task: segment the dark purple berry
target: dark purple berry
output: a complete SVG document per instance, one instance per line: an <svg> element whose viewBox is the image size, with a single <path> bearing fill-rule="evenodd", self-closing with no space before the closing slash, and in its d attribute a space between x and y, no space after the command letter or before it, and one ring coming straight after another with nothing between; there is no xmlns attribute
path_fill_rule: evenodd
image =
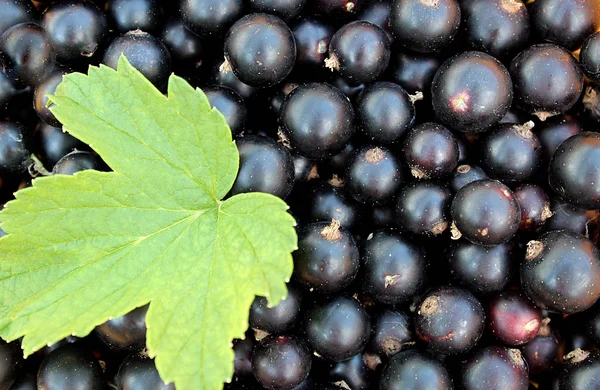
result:
<svg viewBox="0 0 600 390"><path fill-rule="evenodd" d="M518 349L512 349L496 346L489 346L477 350L462 366L460 378L460 388L467 390L485 390L492 389L515 390L528 390L529 378L527 365L521 353Z"/></svg>
<svg viewBox="0 0 600 390"><path fill-rule="evenodd" d="M288 285L288 295L273 307L269 307L268 301L265 297L257 296L252 304L250 308L249 321L250 328L255 329L274 334L283 334L291 330L294 326L301 310L302 297L301 292L298 288Z"/></svg>
<svg viewBox="0 0 600 390"><path fill-rule="evenodd" d="M580 61L585 74L593 81L598 84L600 84L600 30L589 36L584 42L580 54Z"/></svg>
<svg viewBox="0 0 600 390"><path fill-rule="evenodd" d="M263 387L273 390L289 390L293 389L304 381L307 377L310 371L312 363L310 353L307 347L301 339L289 336L267 336L258 343L254 350L252 360L253 373L256 378Z"/></svg>
<svg viewBox="0 0 600 390"><path fill-rule="evenodd" d="M521 209L521 216L520 231L533 231L537 230L543 226L548 218L549 218L553 215L551 208L550 199L543 189L536 185L532 184L523 184L515 189L514 193Z"/></svg>
<svg viewBox="0 0 600 390"><path fill-rule="evenodd" d="M537 335L542 323L541 311L534 306L532 302L528 300L526 296L515 290L509 290L494 296L487 304L486 316L488 329L491 334L504 345L513 346L521 345L530 341Z"/></svg>
<svg viewBox="0 0 600 390"><path fill-rule="evenodd" d="M409 316L402 312L390 310L383 310L374 317L373 332L370 343L373 351L383 356L391 357L403 350L409 348L415 344L415 336L413 328L412 320Z"/></svg>
<svg viewBox="0 0 600 390"><path fill-rule="evenodd" d="M459 149L457 141L454 135L445 127L435 123L430 122L419 125L408 132L404 140L403 149L403 154L407 164L410 169L413 176L418 179L435 179L450 175L458 164L459 156Z"/></svg>
<svg viewBox="0 0 600 390"><path fill-rule="evenodd" d="M452 191L455 193L457 192L466 185L474 181L481 180L489 178L483 169L476 165L468 164L462 164L457 167L449 180L449 185Z"/></svg>
<svg viewBox="0 0 600 390"><path fill-rule="evenodd" d="M202 36L217 36L224 35L228 28L237 20L242 16L243 6L243 0L180 0L180 10L181 16L186 27L195 34Z"/></svg>
<svg viewBox="0 0 600 390"><path fill-rule="evenodd" d="M203 90L211 106L215 108L222 113L234 137L242 133L244 129L247 116L247 107L242 97L236 92L233 89L221 86L222 87L217 87L207 88Z"/></svg>
<svg viewBox="0 0 600 390"><path fill-rule="evenodd" d="M595 389L600 388L600 352L596 351L590 352L576 349L565 356L567 364L558 377L558 390L574 390Z"/></svg>
<svg viewBox="0 0 600 390"><path fill-rule="evenodd" d="M296 66L323 67L325 59L327 58L329 49L329 42L335 31L330 25L318 20L305 18L297 23L293 30L297 48L297 53Z"/></svg>
<svg viewBox="0 0 600 390"><path fill-rule="evenodd" d="M386 364L381 375L380 385L379 390L415 390L419 389L436 390L449 390L453 389L452 380L448 371L444 365L437 359L426 353L415 349L400 352L396 355Z"/></svg>
<svg viewBox="0 0 600 390"><path fill-rule="evenodd" d="M76 344L68 344L53 351L44 359L39 368L37 379L37 383L38 389L51 390L56 390L72 388L91 390L104 390L104 381L102 377L102 370L100 365L90 352Z"/></svg>
<svg viewBox="0 0 600 390"><path fill-rule="evenodd" d="M422 181L409 184L402 189L399 194L396 201L396 215L399 227L405 231L414 234L430 236L438 235L446 231L450 224L450 206L452 199L452 194L446 185L437 182L429 181Z"/></svg>
<svg viewBox="0 0 600 390"><path fill-rule="evenodd" d="M414 53L406 51L397 52L393 51L389 68L391 80L398 84L411 94L421 92L425 94L429 94L431 83L441 63L440 59L433 55Z"/></svg>
<svg viewBox="0 0 600 390"><path fill-rule="evenodd" d="M96 333L102 341L112 348L120 350L140 350L145 347L146 339L146 323L145 321L148 305L137 308L122 316L109 320L103 324L96 327Z"/></svg>

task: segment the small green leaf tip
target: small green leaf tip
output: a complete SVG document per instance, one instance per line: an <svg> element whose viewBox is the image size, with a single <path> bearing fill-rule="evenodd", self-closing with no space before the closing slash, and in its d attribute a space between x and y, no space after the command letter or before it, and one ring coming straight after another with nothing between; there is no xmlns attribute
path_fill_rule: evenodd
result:
<svg viewBox="0 0 600 390"><path fill-rule="evenodd" d="M234 356L231 346L232 339L242 337L247 327L247 313L255 295L267 296L272 304L286 295L286 285L292 273L291 253L296 247L295 221L287 212L287 206L281 199L262 193L241 194L222 200L231 188L237 174L239 155L223 116L211 107L204 94L177 76L170 76L167 98L122 57L116 71L105 66L89 68L88 74L74 73L65 76L51 100L54 104L51 109L67 131L93 148L111 168L113 172L81 171L72 176L58 175L34 179L32 187L19 191L0 214L1 227L9 234L0 239L0 336L8 341L21 338L26 356L69 335L85 336L97 325L150 302L147 318L147 346L164 382L174 382L178 390L218 389L232 377Z"/></svg>

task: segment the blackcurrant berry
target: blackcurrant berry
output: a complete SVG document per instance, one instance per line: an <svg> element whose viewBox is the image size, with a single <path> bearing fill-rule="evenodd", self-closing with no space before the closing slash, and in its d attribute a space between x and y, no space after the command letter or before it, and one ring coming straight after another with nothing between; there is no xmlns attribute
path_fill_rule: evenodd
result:
<svg viewBox="0 0 600 390"><path fill-rule="evenodd" d="M461 235L473 242L480 245L497 245L506 242L511 239L519 228L521 216L521 210L513 192L501 182L493 180L478 180L464 186L454 197L451 208L451 213L454 223L453 236L457 237Z"/></svg>
<svg viewBox="0 0 600 390"><path fill-rule="evenodd" d="M50 166L54 166L58 160L75 149L84 146L81 142L69 134L63 131L62 128L50 126L42 122L38 126L37 131L41 138L41 144L45 159Z"/></svg>
<svg viewBox="0 0 600 390"><path fill-rule="evenodd" d="M290 390L295 388L306 379L310 371L312 363L310 353L307 347L301 339L290 336L267 336L258 343L254 350L252 360L253 373L256 378L263 387L272 390Z"/></svg>
<svg viewBox="0 0 600 390"><path fill-rule="evenodd" d="M411 169L411 173L415 178L420 179L440 178L451 174L458 164L459 156L459 149L457 141L453 134L445 127L435 123L429 122L417 126L408 132L404 140L403 148L403 152L407 165Z"/></svg>
<svg viewBox="0 0 600 390"><path fill-rule="evenodd" d="M600 296L600 260L598 251L594 244L584 236L565 230L547 232L537 240L528 241L525 259L521 264L521 284L523 289L534 303L540 308L567 314L583 311L593 305Z"/></svg>
<svg viewBox="0 0 600 390"><path fill-rule="evenodd" d="M164 23L163 11L159 0L108 0L106 7L108 16L112 27L117 31L121 33L138 29L149 32L157 32Z"/></svg>
<svg viewBox="0 0 600 390"><path fill-rule="evenodd" d="M0 172L12 174L22 173L26 171L28 162L31 154L30 149L30 138L27 129L17 122L4 122L0 121Z"/></svg>
<svg viewBox="0 0 600 390"><path fill-rule="evenodd" d="M445 61L438 70L432 82L432 103L436 116L446 125L455 130L470 133L485 131L488 127L496 123L505 116L511 106L513 94L513 89L510 75L505 67L495 58L482 52L471 51L459 54Z"/></svg>
<svg viewBox="0 0 600 390"><path fill-rule="evenodd" d="M476 165L468 164L462 164L457 167L452 175L449 180L449 185L452 191L455 193L457 192L466 185L474 181L485 179L488 179L488 176L483 169Z"/></svg>
<svg viewBox="0 0 600 390"><path fill-rule="evenodd" d="M102 341L110 347L119 350L140 350L145 347L146 339L146 323L145 321L148 305L137 308L122 316L109 320L95 328L96 333Z"/></svg>
<svg viewBox="0 0 600 390"><path fill-rule="evenodd" d="M449 390L453 388L451 376L445 366L438 360L426 353L415 349L400 352L396 355L386 364L381 375L380 385L379 390L419 389L436 390Z"/></svg>
<svg viewBox="0 0 600 390"><path fill-rule="evenodd" d="M390 57L390 43L387 36L383 30L370 22L358 20L347 24L340 28L332 37L329 46L329 56L325 61L326 66L332 70L336 70L348 81L356 84L372 82L384 72L388 65Z"/></svg>
<svg viewBox="0 0 600 390"><path fill-rule="evenodd" d="M369 390L373 384L373 373L368 366L366 360L369 358L364 353L360 353L347 360L339 362L332 363L327 373L327 379L333 382L344 382L349 388L359 390Z"/></svg>
<svg viewBox="0 0 600 390"><path fill-rule="evenodd" d="M48 101L48 95L53 95L55 92L58 85L62 82L63 78L68 72L66 69L57 68L46 77L35 89L34 94L34 107L40 119L48 125L60 128L61 124L56 118L47 105Z"/></svg>
<svg viewBox="0 0 600 390"><path fill-rule="evenodd" d="M390 76L391 80L398 84L411 94L419 92L428 94L434 76L441 64L440 59L433 55L415 53L404 51L397 52L393 51L389 68Z"/></svg>
<svg viewBox="0 0 600 390"><path fill-rule="evenodd" d="M393 37L391 31L389 23L391 10L391 2L387 0L377 0L371 2L367 4L357 16L357 19L367 21L376 25L386 32L386 34L391 42L393 41Z"/></svg>
<svg viewBox="0 0 600 390"><path fill-rule="evenodd" d="M558 382L558 390L572 390L594 389L600 387L600 352L596 351L590 352L576 349L565 356L565 360L568 362L566 366L559 375Z"/></svg>
<svg viewBox="0 0 600 390"><path fill-rule="evenodd" d="M279 122L283 132L292 147L300 154L311 159L323 159L341 152L348 143L354 132L354 111L352 105L346 96L338 89L326 83L308 83L300 86L293 90L286 98L281 108Z"/></svg>
<svg viewBox="0 0 600 390"><path fill-rule="evenodd" d="M328 183L320 183L311 188L309 193L310 200L308 204L309 208L307 214L310 221L329 221L335 220L339 221L341 228L351 229L358 223L360 215L360 206L347 192L344 187L337 187Z"/></svg>
<svg viewBox="0 0 600 390"><path fill-rule="evenodd" d="M39 368L37 379L37 383L38 389L53 390L57 390L69 388L75 388L91 390L104 390L104 381L102 377L102 370L97 360L87 351L76 344L68 344L53 351L44 359Z"/></svg>
<svg viewBox="0 0 600 390"><path fill-rule="evenodd" d="M54 166L52 170L53 174L73 175L77 172L90 169L100 170L101 166L98 156L90 152L74 150L61 158Z"/></svg>
<svg viewBox="0 0 600 390"><path fill-rule="evenodd" d="M201 39L186 28L181 19L177 18L171 18L165 25L162 31L161 38L163 42L169 50L172 57L185 63L190 63L197 69L202 63L202 56L204 52L204 46ZM178 65L179 61L174 61L174 67Z"/></svg>
<svg viewBox="0 0 600 390"><path fill-rule="evenodd" d="M396 201L396 214L399 227L409 233L421 235L439 235L446 231L450 224L450 206L452 199L452 194L446 185L431 181L422 181L409 184L402 189L399 194Z"/></svg>
<svg viewBox="0 0 600 390"><path fill-rule="evenodd" d="M308 3L316 14L321 16L325 19L333 18L342 20L351 17L359 12L363 4L367 2L364 0L310 0Z"/></svg>
<svg viewBox="0 0 600 390"><path fill-rule="evenodd" d="M234 356L235 354L234 363L234 376L239 377L252 376L252 355L255 344L254 336L248 331L244 339L234 340L233 346Z"/></svg>
<svg viewBox="0 0 600 390"><path fill-rule="evenodd" d="M283 334L291 330L300 314L302 299L301 291L292 285L288 285L288 295L275 306L269 307L266 297L256 297L250 308L249 320L249 324L252 329L261 330L268 333L279 334Z"/></svg>
<svg viewBox="0 0 600 390"><path fill-rule="evenodd" d="M180 0L180 10L181 16L186 27L194 33L201 36L208 36L213 35L218 36L223 35L232 24L242 16L243 6L243 0Z"/></svg>
<svg viewBox="0 0 600 390"><path fill-rule="evenodd" d="M15 382L17 378L21 373L21 369L23 365L22 352L18 342L6 343L4 340L0 339L0 389L12 389L11 385Z"/></svg>
<svg viewBox="0 0 600 390"><path fill-rule="evenodd" d="M225 86L230 88L237 92L242 98L246 99L250 99L256 94L257 88L252 87L242 82L235 76L233 72L221 72L219 69L220 66L216 66L214 70L213 76L213 80L214 84L219 85ZM222 60L221 58L219 65L221 64Z"/></svg>
<svg viewBox="0 0 600 390"><path fill-rule="evenodd" d="M527 365L521 353L518 349L510 349L498 346L489 346L477 350L462 366L460 378L460 388L468 390L483 389L528 390L529 378Z"/></svg>
<svg viewBox="0 0 600 390"><path fill-rule="evenodd" d="M364 243L361 253L361 269L363 284L363 291L376 301L386 304L397 304L406 302L411 299L423 289L425 285L427 266L425 255L422 249L397 233L390 230L383 230L376 233Z"/></svg>
<svg viewBox="0 0 600 390"><path fill-rule="evenodd" d="M540 141L542 148L544 162L548 163L556 150L562 142L574 135L581 133L583 130L581 123L577 120L571 117L563 115L557 115L536 126L536 134Z"/></svg>
<svg viewBox="0 0 600 390"><path fill-rule="evenodd" d="M580 54L580 61L585 73L590 79L600 85L600 31L592 34L584 41Z"/></svg>
<svg viewBox="0 0 600 390"><path fill-rule="evenodd" d="M224 116L229 127L234 137L242 133L245 126L247 115L247 110L246 105L242 97L236 92L230 88L221 86L219 87L206 88L203 90L211 106L217 109Z"/></svg>
<svg viewBox="0 0 600 390"><path fill-rule="evenodd" d="M453 41L459 30L461 19L461 12L457 0L394 0L390 18L390 25L393 33L399 43L411 50L424 53L430 53L440 51L445 48Z"/></svg>
<svg viewBox="0 0 600 390"><path fill-rule="evenodd" d="M120 366L115 380L119 389L136 390L175 390L174 384L165 384L160 377L153 360L136 353L132 353L124 359Z"/></svg>
<svg viewBox="0 0 600 390"><path fill-rule="evenodd" d="M537 116L543 121L550 116L566 112L576 103L583 89L583 73L577 61L570 52L558 46L551 44L541 44L532 46L518 54L512 61L509 70L514 84L515 102L522 109Z"/></svg>
<svg viewBox="0 0 600 390"><path fill-rule="evenodd" d="M19 80L15 78L10 70L4 70L0 69L0 111L2 111L7 108L8 108L10 103L14 103L16 99L15 98L21 95L26 95L29 91L29 87L20 85Z"/></svg>
<svg viewBox="0 0 600 390"><path fill-rule="evenodd" d="M373 351L384 356L391 357L405 349L410 348L415 342L415 337L413 327L412 320L409 316L402 312L390 310L386 309L377 314L374 319L373 332L370 343Z"/></svg>
<svg viewBox="0 0 600 390"><path fill-rule="evenodd" d="M2 35L6 30L15 25L26 22L34 22L36 15L33 7L30 1L26 0L0 0L0 10L3 10L0 14L0 35Z"/></svg>
<svg viewBox="0 0 600 390"><path fill-rule="evenodd" d="M553 214L547 221L545 225L545 230L549 231L556 230L567 230L581 234L588 234L589 225L599 217L599 213L598 210L587 210L584 208L578 207L558 199L552 199L550 209Z"/></svg>
<svg viewBox="0 0 600 390"><path fill-rule="evenodd" d="M243 17L232 26L226 36L224 49L226 62L222 65L222 71L232 70L236 77L246 84L257 87L268 87L279 83L289 74L293 67L296 59L296 44L293 34L287 25L278 17L268 14L251 14Z"/></svg>
<svg viewBox="0 0 600 390"><path fill-rule="evenodd" d="M534 231L540 228L545 224L546 220L552 216L550 200L548 196L543 189L536 185L532 184L525 184L516 188L514 192L521 209L521 216L520 231Z"/></svg>
<svg viewBox="0 0 600 390"><path fill-rule="evenodd" d="M495 338L505 345L512 346L522 345L532 340L537 334L542 323L542 318L541 311L537 308L520 292L513 290L508 290L494 296L487 304L486 316L488 329Z"/></svg>
<svg viewBox="0 0 600 390"><path fill-rule="evenodd" d="M324 66L324 62L328 55L329 45L330 40L335 31L329 24L315 19L304 18L296 24L293 31L297 47L297 53L296 66L301 66L320 67Z"/></svg>
<svg viewBox="0 0 600 390"><path fill-rule="evenodd" d="M307 0L248 0L249 6L253 12L261 12L273 14L285 20L293 19L300 15Z"/></svg>
<svg viewBox="0 0 600 390"><path fill-rule="evenodd" d="M530 374L535 375L545 373L550 373L552 369L556 366L558 362L559 350L560 346L557 337L548 324L549 318L544 319L536 337L521 348L522 354L526 361L529 369Z"/></svg>
<svg viewBox="0 0 600 390"><path fill-rule="evenodd" d="M240 156L240 165L237 177L233 185L231 193L236 194L248 192L265 192L283 198L287 197L291 190L294 182L294 167L291 155L286 147L267 137L252 135L242 137L238 140L237 145Z"/></svg>

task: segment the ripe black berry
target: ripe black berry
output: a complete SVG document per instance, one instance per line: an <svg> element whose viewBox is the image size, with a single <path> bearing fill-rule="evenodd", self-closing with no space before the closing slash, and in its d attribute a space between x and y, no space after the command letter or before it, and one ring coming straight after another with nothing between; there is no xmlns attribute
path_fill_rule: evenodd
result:
<svg viewBox="0 0 600 390"><path fill-rule="evenodd" d="M463 365L461 370L460 387L466 389L492 389L515 390L528 390L529 378L527 365L521 353L518 349L512 349L496 346L489 346L477 350Z"/></svg>
<svg viewBox="0 0 600 390"><path fill-rule="evenodd" d="M112 27L117 31L123 33L132 30L138 29L149 32L154 32L160 29L164 21L162 8L160 0L108 0L106 7L108 16Z"/></svg>
<svg viewBox="0 0 600 390"><path fill-rule="evenodd" d="M370 336L370 318L363 306L353 298L342 296L338 296L324 302L318 303L308 310L305 320L305 332L308 342L314 351L324 358L333 361L342 361L350 358L363 350Z"/></svg>
<svg viewBox="0 0 600 390"><path fill-rule="evenodd" d="M415 119L415 112L414 101L417 97L411 97L403 88L396 84L389 82L376 82L371 84L361 91L356 100L355 105L357 117L360 128L367 139L371 142L379 144L384 144L396 142L413 126Z"/></svg>
<svg viewBox="0 0 600 390"><path fill-rule="evenodd" d="M75 150L62 157L54 166L52 170L52 174L60 174L71 175L82 170L93 169L100 170L100 162L96 154L88 152Z"/></svg>
<svg viewBox="0 0 600 390"><path fill-rule="evenodd" d="M536 126L536 134L538 137L542 146L543 158L545 163L549 162L552 156L561 143L572 136L583 131L582 126L578 120L565 115L557 115L557 116L550 118L541 124Z"/></svg>
<svg viewBox="0 0 600 390"><path fill-rule="evenodd" d="M56 87L61 83L64 75L68 73L66 69L56 68L53 72L48 75L36 88L34 92L34 107L40 119L47 124L56 127L60 127L61 123L56 118L47 105L48 101L47 95L52 95L56 92Z"/></svg>
<svg viewBox="0 0 600 390"><path fill-rule="evenodd" d="M559 375L558 382L558 390L585 389L594 389L600 387L600 352L597 351L589 352L578 349L567 354L565 358L567 365Z"/></svg>
<svg viewBox="0 0 600 390"><path fill-rule="evenodd" d="M322 67L328 55L329 45L330 40L335 31L330 25L318 20L306 18L300 21L294 27L293 32L297 47L297 53L296 66Z"/></svg>
<svg viewBox="0 0 600 390"><path fill-rule="evenodd" d="M367 21L376 25L386 32L386 34L391 42L393 41L393 37L391 33L391 29L389 23L392 3L386 0L379 0L368 3L357 16L357 20L363 20Z"/></svg>
<svg viewBox="0 0 600 390"><path fill-rule="evenodd" d="M232 89L227 87L222 86L218 87L206 88L203 90L211 106L217 109L224 116L231 131L234 137L243 132L247 116L247 110L246 105L242 97Z"/></svg>
<svg viewBox="0 0 600 390"><path fill-rule="evenodd" d="M266 87L274 85L280 82L289 74L293 67L296 59L296 44L293 34L285 22L273 15L267 14L251 14L245 16L236 22L230 29L225 39L225 61L222 71L232 70L236 77L246 84L257 87Z"/></svg>
<svg viewBox="0 0 600 390"><path fill-rule="evenodd" d="M97 360L88 352L76 344L68 344L53 351L43 360L38 371L37 382L38 389L56 390L70 388L77 388L91 390L104 390L104 381L102 377L102 370Z"/></svg>
<svg viewBox="0 0 600 390"><path fill-rule="evenodd" d="M505 345L512 346L524 344L532 340L537 334L542 323L541 311L537 308L520 292L513 290L509 290L494 296L487 304L486 316L488 329L495 338Z"/></svg>
<svg viewBox="0 0 600 390"><path fill-rule="evenodd" d="M145 321L148 305L137 308L122 316L109 320L103 324L95 328L96 333L102 341L110 347L119 350L140 350L145 347L146 339L146 323Z"/></svg>
<svg viewBox="0 0 600 390"><path fill-rule="evenodd" d="M331 292L338 291L350 284L357 274L360 262L358 249L350 232L340 227L339 222L335 220L331 222L314 222L301 229L298 235L298 249L294 254L294 274L297 281L320 292Z"/></svg>
<svg viewBox="0 0 600 390"><path fill-rule="evenodd" d="M559 341L549 325L549 318L544 319L536 337L521 348L522 353L528 365L529 371L532 375L550 372L558 362L559 350L560 346Z"/></svg>
<svg viewBox="0 0 600 390"><path fill-rule="evenodd" d="M399 43L411 50L424 53L430 53L440 51L448 46L454 39L458 32L461 20L461 12L457 0L395 0L392 7L390 19L390 25L393 33Z"/></svg>
<svg viewBox="0 0 600 390"><path fill-rule="evenodd" d="M19 375L23 364L21 347L20 349L18 342L7 343L3 340L0 339L0 389L12 389L11 385L13 384Z"/></svg>
<svg viewBox="0 0 600 390"><path fill-rule="evenodd" d="M340 28L332 37L329 46L329 56L325 61L327 67L333 70L337 70L348 81L356 84L372 82L384 72L388 65L390 57L390 43L386 34L381 28L369 22L359 20L347 24Z"/></svg>
<svg viewBox="0 0 600 390"><path fill-rule="evenodd" d="M584 236L565 230L547 232L538 240L530 241L527 245L527 252L524 260L521 264L521 283L522 287L532 301L540 308L567 314L583 311L593 305L600 296L600 261L597 249L593 243Z"/></svg>
<svg viewBox="0 0 600 390"><path fill-rule="evenodd" d="M404 139L403 152L407 164L410 169L413 176L419 179L441 178L450 174L455 169L458 164L459 156L459 149L457 141L453 134L445 127L435 123L429 122L420 125L409 131Z"/></svg>
<svg viewBox="0 0 600 390"><path fill-rule="evenodd" d="M580 54L580 61L585 73L590 79L600 85L600 31L592 34L584 41Z"/></svg>
<svg viewBox="0 0 600 390"><path fill-rule="evenodd" d="M446 231L450 224L450 206L452 199L452 194L446 185L437 182L429 181L422 181L409 184L402 189L399 194L396 201L396 215L399 227L405 231L413 234L426 235L438 235Z"/></svg>
<svg viewBox="0 0 600 390"><path fill-rule="evenodd" d="M296 337L286 336L268 336L261 340L254 350L252 360L253 373L260 384L267 389L278 390L291 390L304 381L310 372L312 362L309 350L302 340Z"/></svg>
<svg viewBox="0 0 600 390"><path fill-rule="evenodd" d="M391 230L384 230L375 233L372 237L365 242L361 252L361 270L363 282L363 291L376 301L386 304L397 304L406 302L411 299L422 290L425 285L427 263L423 249Z"/></svg>
<svg viewBox="0 0 600 390"><path fill-rule="evenodd" d="M327 20L327 19L331 18L343 20L352 16L359 12L365 0L312 0L308 2L312 7L315 13Z"/></svg>
<svg viewBox="0 0 600 390"><path fill-rule="evenodd" d="M327 379L333 382L339 382L343 381L350 389L363 390L368 390L372 388L373 377L373 373L367 365L366 360L369 358L364 353L360 353L347 360L332 363L327 373Z"/></svg>
<svg viewBox="0 0 600 390"><path fill-rule="evenodd" d="M310 221L325 221L330 222L335 219L339 222L341 227L348 229L352 229L356 225L359 220L360 212L360 206L348 193L343 187L337 187L328 183L319 183L309 191L310 196L309 207L306 213Z"/></svg>
<svg viewBox="0 0 600 390"><path fill-rule="evenodd" d="M549 231L556 230L561 230L565 229L576 233L583 234L588 233L590 223L592 223L600 216L598 210L587 210L565 202L559 199L552 199L550 209L553 214L547 221L545 225L545 230Z"/></svg>
<svg viewBox="0 0 600 390"><path fill-rule="evenodd" d="M393 51L391 59L391 63L389 67L390 76L391 80L400 85L410 93L422 92L428 94L434 76L441 64L440 59L433 55L414 53L406 51L397 52Z"/></svg>
<svg viewBox="0 0 600 390"><path fill-rule="evenodd" d="M194 33L201 36L207 36L214 35L218 36L223 35L234 22L239 19L242 14L243 4L243 0L180 0L180 10L181 16L186 27Z"/></svg>
<svg viewBox="0 0 600 390"><path fill-rule="evenodd" d="M290 331L293 327L300 313L302 300L301 290L291 285L288 285L288 295L275 306L269 307L266 297L256 297L250 308L249 320L249 324L252 329L256 329L275 334L283 334Z"/></svg>
<svg viewBox="0 0 600 390"><path fill-rule="evenodd" d="M364 146L354 152L347 166L346 176L346 185L349 192L357 201L371 205L384 204L392 199L400 185L402 181L403 177L399 163L390 150L384 147L376 146Z"/></svg>
<svg viewBox="0 0 600 390"><path fill-rule="evenodd" d="M593 132L583 132L569 138L560 145L555 152L550 162L549 173L549 183L554 192L568 202L581 207L591 209L600 209L600 134Z"/></svg>
<svg viewBox="0 0 600 390"><path fill-rule="evenodd" d="M548 196L543 189L536 185L532 184L525 184L516 188L514 192L521 209L521 216L520 231L535 231L544 225L547 219L551 217L552 215L550 200Z"/></svg>
<svg viewBox="0 0 600 390"><path fill-rule="evenodd" d="M251 333L253 332L247 332L245 338L243 339L234 340L233 344L234 358L234 375L238 377L244 377L252 375L252 355L255 344L254 336Z"/></svg>
<svg viewBox="0 0 600 390"><path fill-rule="evenodd" d="M456 194L451 207L451 214L458 232L454 231L453 235L458 236L462 235L469 240L480 245L497 245L506 242L512 238L519 228L521 217L521 210L513 192L501 182L493 180L479 180L466 185Z"/></svg>
<svg viewBox="0 0 600 390"><path fill-rule="evenodd" d="M390 310L384 310L375 316L374 320L372 337L370 343L373 351L384 356L390 357L395 355L401 351L410 347L415 344L415 338L412 321L410 317L402 312Z"/></svg>
<svg viewBox="0 0 600 390"><path fill-rule="evenodd" d="M0 14L0 35L2 35L6 30L15 25L26 22L33 22L36 16L34 9L31 2L24 0L0 0L0 8L2 11Z"/></svg>
<svg viewBox="0 0 600 390"><path fill-rule="evenodd" d="M466 352L474 346L483 333L485 322L485 313L481 304L469 291L456 287L449 286L436 289L426 294L417 305L417 312L415 318L415 326L416 332L420 339L425 342L431 350L443 354L454 354Z"/></svg>
<svg viewBox="0 0 600 390"><path fill-rule="evenodd" d="M522 109L537 116L543 121L550 116L563 113L572 107L577 101L583 89L583 73L577 61L570 52L558 46L551 44L539 44L530 47L517 55L510 64L510 72L514 84L515 102Z"/></svg>
<svg viewBox="0 0 600 390"><path fill-rule="evenodd" d="M449 390L453 388L452 384L452 380L446 368L441 362L430 355L415 349L403 351L394 356L385 366L381 375L380 390L416 389L439 390Z"/></svg>
<svg viewBox="0 0 600 390"><path fill-rule="evenodd" d="M485 179L488 179L488 176L483 169L476 165L468 164L462 164L457 167L452 175L449 180L449 185L452 191L455 193L457 192L466 185L474 181Z"/></svg>
<svg viewBox="0 0 600 390"><path fill-rule="evenodd" d="M293 90L286 98L281 108L279 120L282 130L292 146L299 154L312 159L323 159L334 155L342 151L349 141L354 132L354 111L349 100L340 90L326 83L309 83L300 86Z"/></svg>
<svg viewBox="0 0 600 390"><path fill-rule="evenodd" d="M496 123L505 116L511 106L513 94L513 89L510 75L505 67L495 58L487 54L480 52L471 51L454 56L444 62L437 71L432 83L432 102L435 113L444 124L455 130L471 133L484 131L490 126Z"/></svg>
<svg viewBox="0 0 600 390"><path fill-rule="evenodd" d="M26 130L21 124L14 122L4 122L0 121L0 171L4 173L23 173L27 168L27 163L31 154L29 147L29 137Z"/></svg>
<svg viewBox="0 0 600 390"><path fill-rule="evenodd" d="M303 9L307 0L248 0L249 7L255 12L271 13L285 20L289 20L297 17Z"/></svg>
<svg viewBox="0 0 600 390"><path fill-rule="evenodd" d="M190 63L197 68L202 64L202 56L204 52L202 40L196 35L191 32L186 28L181 19L177 18L172 18L165 24L160 37L169 50L173 58L179 61L173 61L176 68L179 62Z"/></svg>
<svg viewBox="0 0 600 390"><path fill-rule="evenodd" d="M119 368L115 381L119 389L138 390L145 390L149 389L156 390L175 390L174 384L165 384L160 377L153 360L136 353L132 353L124 359Z"/></svg>

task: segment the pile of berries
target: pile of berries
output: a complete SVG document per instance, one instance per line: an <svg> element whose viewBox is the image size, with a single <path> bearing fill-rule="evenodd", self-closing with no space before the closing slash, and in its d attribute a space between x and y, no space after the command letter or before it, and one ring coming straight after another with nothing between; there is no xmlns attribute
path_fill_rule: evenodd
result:
<svg viewBox="0 0 600 390"><path fill-rule="evenodd" d="M499 390L536 389L582 390L600 389L600 291L599 219L600 199L600 1L594 0L415 0L0 0L0 202L5 203L36 174L70 174L85 169L109 169L89 147L65 133L45 103L65 74L99 64L115 67L121 53L162 92L172 71L204 90L211 104L224 114L240 151L240 168L231 195L255 190L285 198L298 222L299 249L293 253L294 271L287 298L271 309L261 296L251 305L247 338L234 341L235 374L227 389L322 390L494 389ZM175 389L161 381L153 362L145 353L145 306L100 326L86 338L69 337L23 360L19 343L0 343L0 390L127 389Z"/></svg>

